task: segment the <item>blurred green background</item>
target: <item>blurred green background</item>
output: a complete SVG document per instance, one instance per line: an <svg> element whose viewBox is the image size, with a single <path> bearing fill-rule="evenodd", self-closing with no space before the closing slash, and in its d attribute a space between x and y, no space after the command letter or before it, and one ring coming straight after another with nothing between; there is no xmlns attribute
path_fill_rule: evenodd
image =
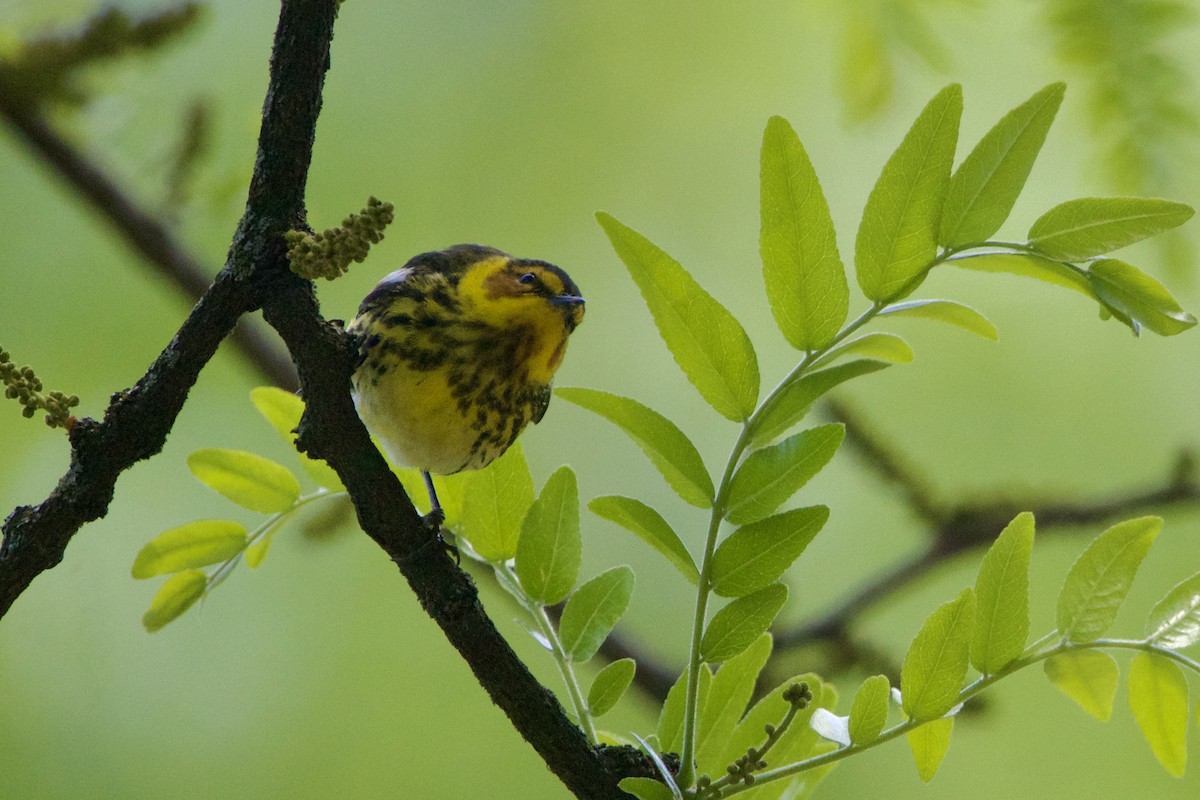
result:
<svg viewBox="0 0 1200 800"><path fill-rule="evenodd" d="M420 251L472 240L565 266L588 296L588 321L575 336L558 382L630 394L672 415L717 469L736 433L698 399L658 340L637 292L592 217L606 210L668 250L742 320L759 350L765 384L772 385L796 358L772 324L758 269L758 145L768 116L786 115L804 140L831 205L844 261L850 259L858 216L881 166L927 98L951 79L965 84L961 156L1001 114L1052 80L1068 79L1068 96L1027 189L1002 233L1017 239L1045 208L1078 195L1113 193L1088 114L1088 70L1058 61L1041 3L870 2L476 2L349 0L339 18L309 187L310 222L325 228L376 195L395 202L398 219L368 263L319 288L325 314L347 319L376 279ZM0 798L353 798L566 797L566 793L486 697L377 546L348 528L336 536L281 535L260 570L241 569L198 609L151 637L139 622L156 586L129 578L135 552L157 532L193 519L241 513L188 475L185 454L201 446L246 447L287 462L289 454L247 400L258 376L227 345L201 377L161 456L124 474L107 518L82 529L59 567L40 576L0 624ZM942 270L918 294L957 298L982 310L1001 328L997 344L919 322L894 324L917 350L917 362L862 381L842 393L950 499L1005 494L1097 499L1161 483L1180 447L1200 444L1200 334L1137 339L1073 294L1016 278ZM190 307L7 132L0 133L0 342L53 387L79 394L83 414L100 415L110 395L138 379ZM182 237L215 273L240 213L253 156L276 5L217 0L191 35L163 52L90 71L98 98L61 122L151 207L164 202L163 173L187 106L206 97L214 113L212 149L196 177L194 200L180 211ZM899 741L839 766L818 797L1198 797L1200 763L1181 781L1168 777L1139 737L1121 690L1111 722L1095 723L1031 669L993 692L985 713L960 720L948 757L931 786L923 786ZM795 569L788 619L821 609L921 542L922 529L894 495L845 452L799 498L832 506L832 520ZM582 498L625 492L652 503L696 543L703 517L676 502L640 453L597 419L560 400L523 441L538 482L566 460L579 472ZM672 665L682 664L691 603L685 583L646 547L585 512L585 577L617 563L632 563L640 579L623 631ZM0 414L0 513L44 498L68 463L65 441L7 404ZM1200 566L1200 512L1173 509L1114 633L1137 636L1149 605ZM925 615L974 578L976 558L960 559L865 618L860 630L899 657ZM1044 532L1033 555L1034 634L1048 630L1060 579L1093 530ZM873 66L852 48L883 52L850 36L902 9L924 20L941 49L935 67L901 46ZM91 10L91 3L6 0L0 7L1 43ZM1196 269L1165 266L1158 247L1144 246L1126 256L1166 282L1190 311L1200 307ZM515 610L486 585L484 602L547 686L559 687L549 660L511 620ZM856 122L844 86L863 88L889 64L895 93L872 115ZM1178 141L1174 198L1198 204L1195 140ZM632 693L602 724L617 733L651 728L655 711ZM1193 24L1165 42L1191 81L1200 73L1200 36ZM841 675L844 696L861 675ZM1200 761L1195 722L1188 751Z"/></svg>

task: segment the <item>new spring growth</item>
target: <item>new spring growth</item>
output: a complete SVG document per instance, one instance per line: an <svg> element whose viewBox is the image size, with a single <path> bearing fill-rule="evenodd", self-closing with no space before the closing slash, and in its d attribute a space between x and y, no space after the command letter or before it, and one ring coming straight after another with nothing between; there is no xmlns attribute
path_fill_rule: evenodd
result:
<svg viewBox="0 0 1200 800"><path fill-rule="evenodd" d="M351 262L361 262L365 260L371 245L382 241L384 228L394 220L394 206L371 196L366 207L360 213L349 215L338 228L333 228L314 234L298 230L289 231L284 235L288 245L287 255L294 273L313 281L320 276L331 281L346 272Z"/></svg>
<svg viewBox="0 0 1200 800"><path fill-rule="evenodd" d="M29 365L19 367L13 363L8 352L0 349L0 378L5 388L5 398L15 399L23 406L22 415L29 419L39 410L46 412L45 423L51 427L61 427L69 430L75 420L69 410L79 404L79 398L74 395L68 396L56 391L42 394L43 385Z"/></svg>
<svg viewBox="0 0 1200 800"><path fill-rule="evenodd" d="M811 703L813 695L806 681L790 684L781 695L782 699L790 705L779 725L768 723L763 726L766 739L762 745L749 747L745 753L726 767L727 774L715 782L705 774L697 779L695 797L699 800L714 800L723 796L722 790L743 782L747 787L755 784L756 774L769 766L764 756L776 745L791 726L797 714Z"/></svg>

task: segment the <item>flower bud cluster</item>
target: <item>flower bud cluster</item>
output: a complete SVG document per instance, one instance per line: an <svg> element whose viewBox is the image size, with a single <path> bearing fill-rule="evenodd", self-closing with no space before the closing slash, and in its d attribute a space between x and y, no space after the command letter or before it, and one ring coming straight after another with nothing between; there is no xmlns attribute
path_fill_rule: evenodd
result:
<svg viewBox="0 0 1200 800"><path fill-rule="evenodd" d="M69 410L79 404L79 398L73 394L69 396L57 391L42 394L43 384L29 365L18 366L12 362L8 351L0 350L0 381L4 386L5 398L15 399L23 406L22 415L30 419L39 409L46 413L45 421L48 426L69 429L75 421Z"/></svg>
<svg viewBox="0 0 1200 800"><path fill-rule="evenodd" d="M287 254L292 270L302 277L311 280L318 278L333 280L346 272L351 262L363 262L371 246L382 240L384 228L394 220L394 206L371 196L366 207L360 213L348 215L340 227L313 234L298 230L289 231L284 235L288 245Z"/></svg>

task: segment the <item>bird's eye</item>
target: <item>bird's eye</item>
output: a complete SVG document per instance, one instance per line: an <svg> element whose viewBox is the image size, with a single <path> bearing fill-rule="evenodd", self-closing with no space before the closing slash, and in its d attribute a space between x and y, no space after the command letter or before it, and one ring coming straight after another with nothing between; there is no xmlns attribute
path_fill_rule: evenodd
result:
<svg viewBox="0 0 1200 800"><path fill-rule="evenodd" d="M536 275L533 273L525 273L518 277L518 282L526 285L534 283L536 280Z"/></svg>

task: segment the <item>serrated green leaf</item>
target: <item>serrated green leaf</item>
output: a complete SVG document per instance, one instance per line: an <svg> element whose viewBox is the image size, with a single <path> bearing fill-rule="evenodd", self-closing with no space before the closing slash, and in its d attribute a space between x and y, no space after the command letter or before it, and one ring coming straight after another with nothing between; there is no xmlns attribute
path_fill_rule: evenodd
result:
<svg viewBox="0 0 1200 800"><path fill-rule="evenodd" d="M1186 222L1195 213L1189 205L1161 199L1137 197L1113 197L1109 198L1082 198L1065 202L1049 210L1034 222L1028 233L1028 244L1050 258L1065 261L1080 261L1117 250Z"/></svg>
<svg viewBox="0 0 1200 800"><path fill-rule="evenodd" d="M1077 642L1088 642L1100 637L1114 621L1139 567L1161 529L1162 519L1155 517L1142 517L1117 524L1100 534L1082 553L1071 568L1058 599L1056 615L1058 630L1064 638Z"/></svg>
<svg viewBox="0 0 1200 800"><path fill-rule="evenodd" d="M288 445L295 449L296 436L294 432L300 422L305 406L304 401L295 394L276 387L264 387L254 388L250 393L252 402L258 410L267 420ZM337 474L324 460L311 458L307 454L295 451L302 467L312 480L319 485L332 491L344 491L344 486Z"/></svg>
<svg viewBox="0 0 1200 800"><path fill-rule="evenodd" d="M817 399L844 381L886 368L891 365L883 361L860 359L812 372L786 386L767 400L754 422L751 431L751 442L753 446L761 446L787 431L804 417Z"/></svg>
<svg viewBox="0 0 1200 800"><path fill-rule="evenodd" d="M967 588L956 599L939 607L926 621L910 646L901 669L901 691L904 711L913 719L919 721L932 720L943 716L957 704L967 670L970 638L975 610L975 597L972 589Z"/></svg>
<svg viewBox="0 0 1200 800"><path fill-rule="evenodd" d="M936 253L938 229L952 168L962 108L962 87L952 83L930 101L886 164L868 199L857 235L855 257L858 282L865 296L872 301L887 302L900 299L916 288Z"/></svg>
<svg viewBox="0 0 1200 800"><path fill-rule="evenodd" d="M142 579L223 562L236 555L246 547L246 528L235 521L221 520L202 520L186 524L163 532L140 549L132 567L132 577Z"/></svg>
<svg viewBox="0 0 1200 800"><path fill-rule="evenodd" d="M813 368L821 367L837 359L850 355L854 355L891 364L900 363L910 363L914 357L914 353L906 341L897 335L883 332L872 332L847 341L831 349L812 363Z"/></svg>
<svg viewBox="0 0 1200 800"><path fill-rule="evenodd" d="M1186 769L1187 751L1186 741L1189 713L1188 689L1185 676L1177 664L1164 656L1140 652L1131 661L1128 678L1129 702L1134 718L1157 759L1168 772L1176 777L1182 777Z"/></svg>
<svg viewBox="0 0 1200 800"><path fill-rule="evenodd" d="M669 787L660 781L654 779L642 777L625 777L618 782L619 789L641 800L673 800L674 796Z"/></svg>
<svg viewBox="0 0 1200 800"><path fill-rule="evenodd" d="M1104 721L1110 718L1119 675L1117 662L1107 653L1094 650L1078 650L1050 657L1044 664L1044 671L1051 683L1079 705L1087 713L1099 720Z"/></svg>
<svg viewBox="0 0 1200 800"><path fill-rule="evenodd" d="M744 524L765 518L793 495L825 466L835 454L845 435L844 426L838 422L812 428L790 437L775 445L753 452L737 470L730 482L727 495L725 517L735 524Z"/></svg>
<svg viewBox="0 0 1200 800"><path fill-rule="evenodd" d="M753 693L759 676L771 653L772 641L770 634L764 634L741 654L723 663L714 675L707 699L697 725L696 761L703 772L709 763L720 757L726 743L744 712Z"/></svg>
<svg viewBox="0 0 1200 800"><path fill-rule="evenodd" d="M948 749L953 728L954 718L933 719L905 734L913 755L920 779L927 783L933 779Z"/></svg>
<svg viewBox="0 0 1200 800"><path fill-rule="evenodd" d="M594 513L629 530L667 558L692 585L698 584L699 574L694 560L676 533L657 511L636 499L620 496L601 496L589 502L588 507Z"/></svg>
<svg viewBox="0 0 1200 800"><path fill-rule="evenodd" d="M569 467L563 466L551 474L538 497L529 508L521 525L521 533L516 552L516 572L523 588L529 596L545 605L553 605L563 600L574 586L580 568L582 545L579 522L579 504L576 477Z"/></svg>
<svg viewBox="0 0 1200 800"><path fill-rule="evenodd" d="M1056 261L1032 255L1021 255L1009 253L985 253L966 256L950 260L949 263L959 267L986 272L1003 272L1036 279L1045 282L1074 290L1093 300L1099 300L1086 277L1082 273Z"/></svg>
<svg viewBox="0 0 1200 800"><path fill-rule="evenodd" d="M622 658L607 665L597 673L588 691L587 706L592 716L598 718L612 709L625 693L631 684L636 672L636 664L633 658Z"/></svg>
<svg viewBox="0 0 1200 800"><path fill-rule="evenodd" d="M1026 181L1063 98L1066 86L1062 82L1051 84L1005 115L980 141L955 172L950 181L940 227L939 243L947 248L985 241L995 233L1008 217Z"/></svg>
<svg viewBox="0 0 1200 800"><path fill-rule="evenodd" d="M1161 648L1172 650L1188 647L1200 641L1200 572L1177 585L1161 600L1152 609L1147 622L1147 641Z"/></svg>
<svg viewBox="0 0 1200 800"><path fill-rule="evenodd" d="M786 585L774 584L756 592L736 599L720 610L707 625L701 642L700 655L705 662L712 663L724 662L740 654L754 643L768 629L786 601L788 593Z"/></svg>
<svg viewBox="0 0 1200 800"><path fill-rule="evenodd" d="M891 304L878 313L878 317L891 316L915 317L943 322L990 340L995 340L999 337L995 325L974 308L954 301L934 299L924 299Z"/></svg>
<svg viewBox="0 0 1200 800"><path fill-rule="evenodd" d="M674 752L678 753L681 747L686 693L687 674L686 670L677 680L670 690L661 710L656 731L660 751L665 753ZM705 707L712 682L712 674L707 665L702 664L700 670L700 678L697 690L697 709L700 714Z"/></svg>
<svg viewBox="0 0 1200 800"><path fill-rule="evenodd" d="M679 263L644 237L605 213L597 213L597 219L638 286L660 333L679 366L704 399L719 413L734 421L745 421L756 408L760 380L756 356L749 338L736 318L705 291Z"/></svg>
<svg viewBox="0 0 1200 800"><path fill-rule="evenodd" d="M878 738L886 722L890 695L890 683L885 675L876 675L867 679L860 687L854 698L849 716L849 734L851 742L856 745L869 744Z"/></svg>
<svg viewBox="0 0 1200 800"><path fill-rule="evenodd" d="M1035 533L1035 522L1032 514L1025 512L1013 519L999 535L983 559L975 585L977 607L970 651L972 665L983 674L996 674L1023 653L1029 630L1029 565Z"/></svg>
<svg viewBox="0 0 1200 800"><path fill-rule="evenodd" d="M199 570L191 569L173 575L165 581L153 598L150 606L142 617L142 622L147 631L151 633L156 632L181 615L204 595L207 583L206 574Z"/></svg>
<svg viewBox="0 0 1200 800"><path fill-rule="evenodd" d="M829 511L824 505L790 510L749 524L740 528L723 541L714 554L712 565L712 591L724 597L740 597L757 591L779 580L782 575L803 552L828 519Z"/></svg>
<svg viewBox="0 0 1200 800"><path fill-rule="evenodd" d="M580 586L568 599L560 619L559 632L561 643L568 657L575 662L587 661L594 655L626 609L632 594L634 583L634 573L628 566L618 566L605 571Z"/></svg>
<svg viewBox="0 0 1200 800"><path fill-rule="evenodd" d="M696 447L678 427L663 415L632 399L596 390L580 388L562 388L555 391L558 396L595 413L621 428L647 456L669 484L686 502L701 508L710 508L714 493L712 480Z"/></svg>
<svg viewBox="0 0 1200 800"><path fill-rule="evenodd" d="M844 268L838 253L835 231L828 206L815 171L796 133L784 118L776 116L770 119L764 133L761 155L761 224L760 251L767 294L776 321L788 342L799 350L815 350L827 345L838 332L847 315L849 297Z"/></svg>
<svg viewBox="0 0 1200 800"><path fill-rule="evenodd" d="M295 476L286 468L272 460L248 451L219 448L204 448L191 453L187 458L188 467L199 480L240 506L261 513L274 513L290 509L300 496L300 486Z"/></svg>
<svg viewBox="0 0 1200 800"><path fill-rule="evenodd" d="M516 556L523 520L534 499L533 483L520 444L516 443L501 456L485 468L469 475L464 482L461 534L478 554L489 562L500 563Z"/></svg>
<svg viewBox="0 0 1200 800"><path fill-rule="evenodd" d="M1185 311L1162 284L1132 265L1116 259L1102 259L1090 263L1087 275L1093 290L1106 307L1119 316L1133 321L1135 334L1143 325L1159 335L1168 336L1179 334L1195 326L1198 322L1193 315Z"/></svg>

